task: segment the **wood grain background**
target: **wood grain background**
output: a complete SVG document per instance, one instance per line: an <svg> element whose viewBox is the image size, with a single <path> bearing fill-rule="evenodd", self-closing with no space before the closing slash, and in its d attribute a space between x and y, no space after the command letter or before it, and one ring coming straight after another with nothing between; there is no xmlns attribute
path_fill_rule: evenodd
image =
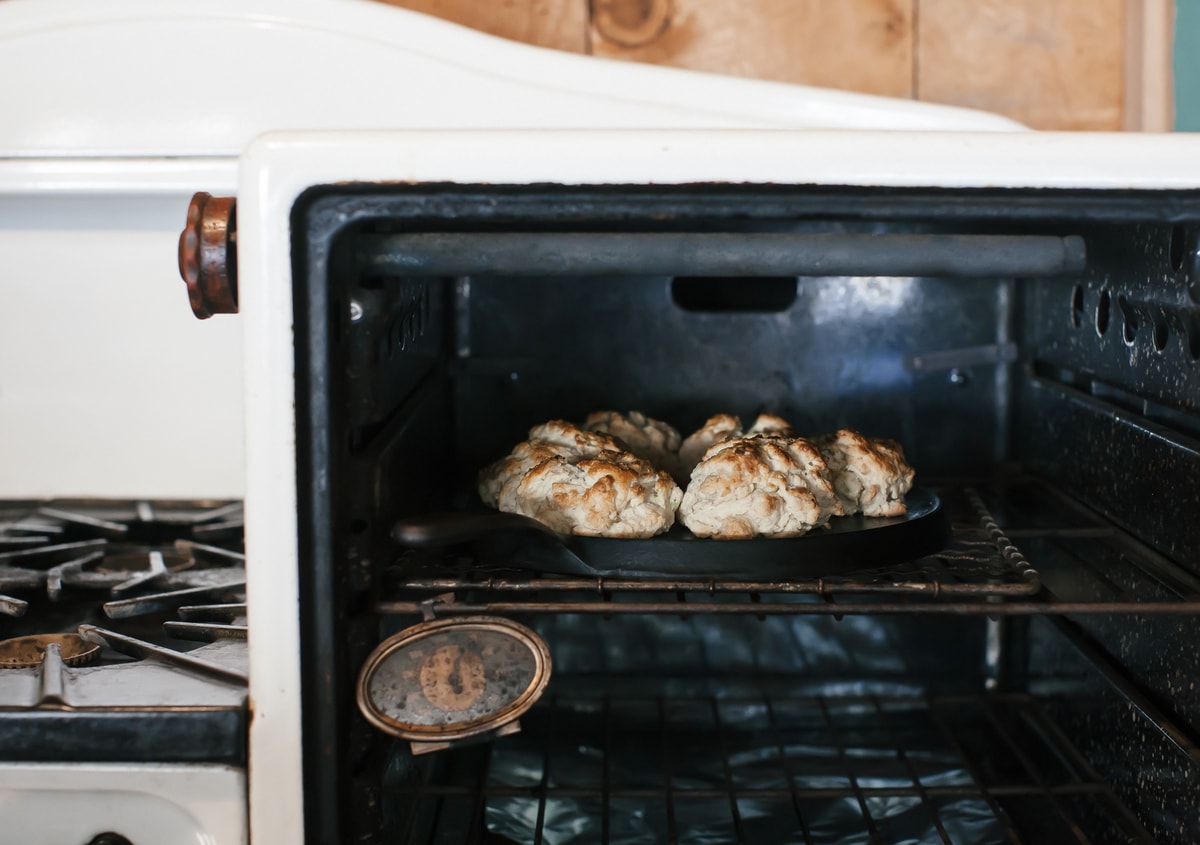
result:
<svg viewBox="0 0 1200 845"><path fill-rule="evenodd" d="M1126 87L1130 85L1127 50L1130 8L1147 0L383 0L517 41L608 58L650 63L976 107L1001 113L1041 129L1119 130L1127 125Z"/></svg>

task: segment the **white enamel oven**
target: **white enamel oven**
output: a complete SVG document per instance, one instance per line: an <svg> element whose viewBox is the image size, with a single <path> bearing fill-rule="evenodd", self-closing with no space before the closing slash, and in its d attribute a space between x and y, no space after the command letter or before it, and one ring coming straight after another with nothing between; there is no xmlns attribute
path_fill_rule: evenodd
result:
<svg viewBox="0 0 1200 845"><path fill-rule="evenodd" d="M196 843L239 842L247 840L244 816L230 810L245 801L244 776L225 767L182 765L91 764L75 762L61 765L10 763L0 770L6 784L3 800L5 815L21 821L22 831L12 830L23 837L28 833L39 841L94 843L98 845L121 845L125 842L162 841Z"/></svg>
<svg viewBox="0 0 1200 845"><path fill-rule="evenodd" d="M0 5L0 66L39 83L0 89L0 621L5 637L76 632L100 662L73 666L77 656L34 646L35 665L0 671L0 838L42 843L1196 841L1195 141L1189 137L1032 134L992 115L629 65L591 62L494 40L376 3L108 3L8 0ZM816 398L813 421L841 406L902 440L924 475L981 479L1011 458L1045 467L1055 492L966 498L972 531L957 564L977 567L964 588L924 569L887 596L913 663L874 650L898 630L856 592L801 584L822 606L773 607L771 588L728 590L736 612L721 611L717 586L588 583L588 596L551 580L537 598L459 572L419 578L421 589L379 583L395 551L382 527L412 504L367 510L368 521L328 522L339 539L322 548L315 501L366 496L373 485L314 474L314 318L351 336L383 305L404 317L370 342L395 351L437 335L435 380L480 378L500 392L476 417L502 421L488 443L459 437L448 449L444 417L432 440L463 469L536 420L505 399L544 379L555 356L480 346L489 333L510 326L547 335L486 297L496 274L461 268L410 284L358 284L356 268L303 290L367 291L361 300L333 297L323 313L296 296L311 273L305 215L313 199L343 194L356 237L372 227L362 198L422 192L429 198L477 196L477 211L527 196L570 195L595 210L604 196L821 196L804 224L855 236L940 234L939 224L965 204L970 221L956 234L1047 237L1034 264L949 282L919 259L862 275L809 268L801 284L786 267L769 277L764 313L708 313L662 298L645 334L724 345L742 338L825 336L840 322L866 329L820 371L843 372L859 404L838 406L836 381L813 393L788 365L772 366L768 385L732 364L707 398L746 415L771 396ZM553 669L520 732L423 756L368 721L356 695L357 672L393 630L487 615L520 620L551 649ZM187 313L176 274L178 231L195 190L236 197L236 300L241 314L197 324ZM657 688L648 678L721 680L717 642L740 648L730 685ZM610 643L597 699L568 646ZM216 43L242 46L195 87L195 58ZM55 614L88 581L102 592L82 618ZM1080 447L1030 435L1029 420L1080 433ZM773 710L732 681L783 683ZM629 303L669 290L669 271L629 288ZM543 211L541 231L572 231L571 205ZM343 602L341 578L365 575L371 601ZM387 488L416 496L421 474L394 473ZM1076 270L1075 223L1088 227L1086 272ZM192 92L179 120L162 119L161 104ZM961 674L946 690L917 682L927 674ZM164 593L144 616L126 615L132 601ZM890 686L864 686L871 666L892 672ZM906 745L914 720L940 740ZM1135 474L1121 456L1155 459L1152 473ZM74 73L68 57L93 56L93 73ZM980 735L1009 755L971 753ZM606 131L595 127L677 127L687 131ZM912 607L903 598L939 592L932 606ZM393 218L378 221L379 237L402 234ZM1058 454L1113 455L1107 466ZM673 409L693 423L685 395Z"/></svg>
<svg viewBox="0 0 1200 845"><path fill-rule="evenodd" d="M0 797L4 834L47 845L104 842L301 842L295 636L299 618L285 610L294 590L292 517L270 527L273 497L295 500L294 472L271 457L254 472L261 502L260 573L281 572L279 591L258 585L262 684L247 693L240 503L246 493L244 419L261 419L272 435L293 425L274 417L290 402L290 364L248 386L253 413L243 409L243 337L280 355L273 338L238 317L197 323L180 303L176 251L184 211L194 190L236 196L241 153L253 138L268 130L526 127L798 127L813 126L1014 129L1007 119L966 110L593 60L519 45L382 4L341 0L235 2L11 0L0 5L0 77L24 82L0 88L0 397L0 638L87 633L82 641L24 644L33 650L0 671ZM240 276L245 296L283 292L249 267ZM424 167L401 157L378 171L378 178L410 178ZM247 769L257 773L255 831L249 832ZM283 299L271 308L270 333L291 322ZM169 593L138 616L129 601ZM406 80L384 96L365 80ZM247 751L251 722L261 739L253 756ZM258 373L284 364L257 356ZM100 657L63 653L101 645ZM287 229L286 213L264 231ZM225 58L204 62L218 44ZM266 245L255 225L246 237Z"/></svg>
<svg viewBox="0 0 1200 845"><path fill-rule="evenodd" d="M248 605L250 663L249 802L251 841L674 842L1191 842L1195 835L1195 692L1167 677L1194 669L1197 538L1184 513L1195 499L1197 140L1184 136L699 130L276 133L257 140L242 158L234 242L219 218L208 231L214 266L236 246L237 295L246 348ZM850 419L900 438L955 524L943 553L869 579L557 578L475 568L471 554L428 562L390 533L395 520L431 509L472 508L457 484L543 416L632 401L684 425L716 401L781 412L815 427ZM513 704L474 741L387 730L388 694L396 714L419 686L450 728L464 711L464 656L442 692L426 690L426 661L375 688L391 638L483 618L519 619L549 647L554 669L533 709ZM764 337L785 351L765 375ZM651 377L634 359L670 365ZM1156 478L1179 494L1163 499Z"/></svg>

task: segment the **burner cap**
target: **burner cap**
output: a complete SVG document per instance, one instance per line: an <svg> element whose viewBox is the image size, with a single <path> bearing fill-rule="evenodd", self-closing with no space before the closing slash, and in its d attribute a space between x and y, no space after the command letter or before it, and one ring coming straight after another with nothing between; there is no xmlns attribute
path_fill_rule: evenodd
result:
<svg viewBox="0 0 1200 845"><path fill-rule="evenodd" d="M76 633L46 634L13 638L0 641L0 669L36 667L42 665L44 652L49 645L55 644L59 646L63 663L69 666L80 666L85 665L95 659L100 649L98 645L88 642Z"/></svg>

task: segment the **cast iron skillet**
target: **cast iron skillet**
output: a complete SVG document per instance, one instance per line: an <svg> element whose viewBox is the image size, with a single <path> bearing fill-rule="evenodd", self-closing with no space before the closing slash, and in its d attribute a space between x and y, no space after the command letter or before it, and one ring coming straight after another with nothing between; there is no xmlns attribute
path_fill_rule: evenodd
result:
<svg viewBox="0 0 1200 845"><path fill-rule="evenodd" d="M649 539L620 539L559 535L531 518L495 511L430 514L401 520L393 528L392 539L404 548L448 547L472 542L475 558L481 562L550 573L629 578L715 578L780 581L795 578L827 577L914 560L940 551L950 539L950 524L936 493L916 486L905 496L908 513L902 517L870 518L860 516L831 518L830 526L796 538L780 539L724 540L699 539L678 523L668 533Z"/></svg>

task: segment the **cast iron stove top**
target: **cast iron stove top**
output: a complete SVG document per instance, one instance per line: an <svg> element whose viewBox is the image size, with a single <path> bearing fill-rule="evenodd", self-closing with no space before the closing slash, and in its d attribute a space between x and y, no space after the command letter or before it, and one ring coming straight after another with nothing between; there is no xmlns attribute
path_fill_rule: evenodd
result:
<svg viewBox="0 0 1200 845"><path fill-rule="evenodd" d="M247 665L241 504L236 502L58 501L0 503L0 759L14 761L245 762Z"/></svg>

